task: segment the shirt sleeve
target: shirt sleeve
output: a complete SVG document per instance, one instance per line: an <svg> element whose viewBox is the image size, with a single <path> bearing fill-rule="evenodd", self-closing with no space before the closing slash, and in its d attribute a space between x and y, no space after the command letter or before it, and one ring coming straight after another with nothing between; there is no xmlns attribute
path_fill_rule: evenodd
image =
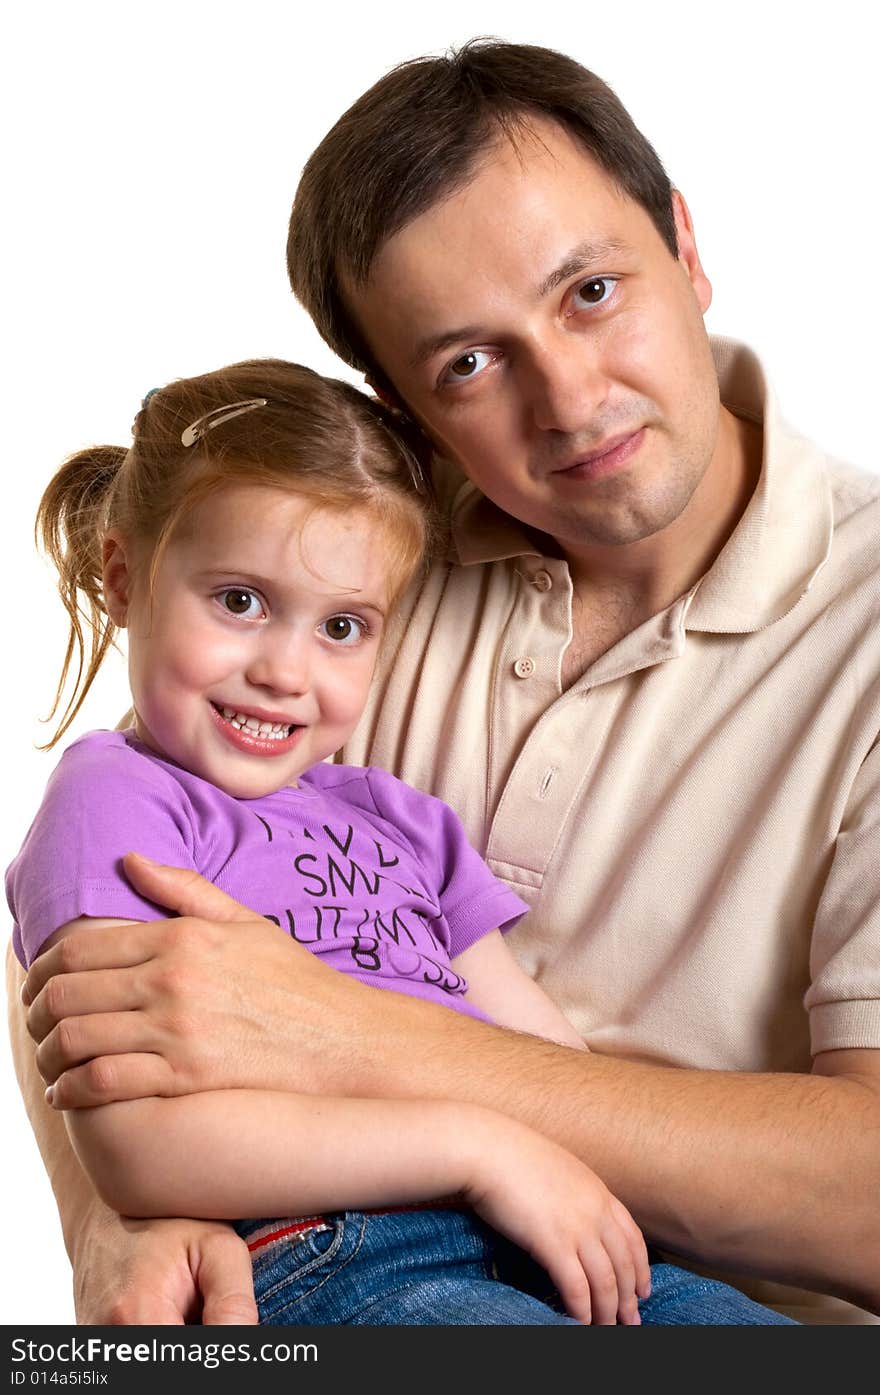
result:
<svg viewBox="0 0 880 1395"><path fill-rule="evenodd" d="M452 809L441 800L417 790L377 767L367 771L370 790L378 812L407 841L433 881L440 907L450 931L450 957L454 958L496 927L507 933L528 911L528 905L492 873L484 860L469 842L461 822Z"/></svg>
<svg viewBox="0 0 880 1395"><path fill-rule="evenodd" d="M165 770L109 733L95 733L68 748L50 779L41 806L6 877L7 900L14 919L13 945L20 962L28 968L46 939L61 926L80 916L148 920L165 917L170 912L139 896L126 880L121 860L124 854L133 850L162 863L195 869L194 833L183 791Z"/></svg>
<svg viewBox="0 0 880 1395"><path fill-rule="evenodd" d="M867 756L853 785L837 838L833 858L815 919L811 947L811 985L804 1000L810 1016L811 1047L814 1054L835 1049L880 1048L880 830L880 742Z"/></svg>

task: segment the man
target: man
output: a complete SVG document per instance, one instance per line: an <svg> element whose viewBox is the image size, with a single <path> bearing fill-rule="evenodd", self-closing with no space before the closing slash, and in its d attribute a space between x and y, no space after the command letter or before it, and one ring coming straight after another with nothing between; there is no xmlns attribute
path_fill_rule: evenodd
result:
<svg viewBox="0 0 880 1395"><path fill-rule="evenodd" d="M832 464L780 424L752 356L729 344L709 345L701 318L711 299L686 205L611 92L574 62L541 49L475 44L454 58L403 65L343 116L306 166L292 216L289 258L293 285L329 343L422 428L442 456L437 485L451 522L448 553L409 600L388 642L374 701L344 758L382 765L453 804L492 866L534 905L513 948L567 1012L593 1051L582 1057L365 989L329 972L203 884L144 865L134 875L150 897L191 918L184 957L160 921L121 941L96 932L48 951L31 972L29 1025L58 1107L237 1084L373 1095L450 1093L504 1110L554 1137L594 1166L657 1243L700 1264L834 1294L880 1313L880 988L875 836L879 815L880 666L872 640L880 482ZM180 1221L127 1238L77 1174L58 1119L40 1110L31 1072L32 1118L57 1191L87 1318L108 1320L99 1289L128 1283L131 1296L109 1310L118 1320L153 1321L207 1304L207 1319L241 1320L251 1311L242 1256L226 1231Z"/></svg>

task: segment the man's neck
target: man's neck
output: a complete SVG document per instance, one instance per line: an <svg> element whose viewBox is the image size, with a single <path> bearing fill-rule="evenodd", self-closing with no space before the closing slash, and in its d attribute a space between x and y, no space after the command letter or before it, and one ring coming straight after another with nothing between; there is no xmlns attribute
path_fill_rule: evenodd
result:
<svg viewBox="0 0 880 1395"><path fill-rule="evenodd" d="M760 427L736 417L722 406L718 437L710 465L682 514L662 532L627 546L566 550L574 588L573 637L565 662L567 685L623 637L686 593L707 572L741 519L759 478L762 456L762 435Z"/></svg>

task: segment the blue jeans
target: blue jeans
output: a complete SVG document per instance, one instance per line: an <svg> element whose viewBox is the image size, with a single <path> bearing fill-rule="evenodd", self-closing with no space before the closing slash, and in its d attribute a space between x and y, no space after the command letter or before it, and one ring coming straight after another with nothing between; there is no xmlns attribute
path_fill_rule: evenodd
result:
<svg viewBox="0 0 880 1395"><path fill-rule="evenodd" d="M329 1227L254 1253L254 1286L262 1325L581 1325L563 1311L548 1275L528 1257L465 1210L429 1209L380 1213L346 1212L328 1216ZM792 1325L791 1320L763 1307L731 1287L664 1263L652 1264L652 1294L639 1305L643 1325ZM267 1222L239 1221L235 1227L245 1238Z"/></svg>

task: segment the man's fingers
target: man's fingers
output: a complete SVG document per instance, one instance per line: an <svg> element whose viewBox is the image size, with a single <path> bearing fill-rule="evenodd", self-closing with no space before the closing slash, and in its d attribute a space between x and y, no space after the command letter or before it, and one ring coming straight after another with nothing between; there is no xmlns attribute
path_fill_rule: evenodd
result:
<svg viewBox="0 0 880 1395"><path fill-rule="evenodd" d="M251 1258L245 1242L231 1230L226 1234L219 1233L210 1237L202 1244L196 1280L203 1300L202 1325L257 1325L259 1320L254 1294Z"/></svg>
<svg viewBox="0 0 880 1395"><path fill-rule="evenodd" d="M128 880L142 896L181 915L216 921L254 921L255 913L239 903L194 871L157 864L136 853L128 853L122 860Z"/></svg>
<svg viewBox="0 0 880 1395"><path fill-rule="evenodd" d="M140 1012L99 1013L65 1019L52 1029L37 1048L35 1059L41 1075L48 1083L54 1082L64 1071L102 1055L111 1056L124 1053L159 1051L162 1044L148 1017Z"/></svg>
<svg viewBox="0 0 880 1395"><path fill-rule="evenodd" d="M143 1292L134 1289L119 1296L111 1306L107 1314L95 1320L107 1325L144 1326L185 1325L185 1319L174 1299L148 1291ZM78 1317L80 1324L86 1320Z"/></svg>
<svg viewBox="0 0 880 1395"><path fill-rule="evenodd" d="M124 927L98 928L67 936L38 956L29 969L21 994L22 1003L27 1007L33 1003L48 981L57 975L80 973L102 968L114 969L132 967L146 962L154 956L157 932L164 930L165 920L146 922L134 922Z"/></svg>
<svg viewBox="0 0 880 1395"><path fill-rule="evenodd" d="M28 1011L26 1020L28 1033L39 1044L63 1018L93 1013L132 1011L144 1005L141 981L135 973L116 969L58 974L49 980L35 998Z"/></svg>
<svg viewBox="0 0 880 1395"><path fill-rule="evenodd" d="M177 1093L175 1075L163 1057L150 1053L129 1053L95 1058L60 1074L47 1093L47 1101L58 1110L93 1107L113 1102L157 1096L171 1096Z"/></svg>

